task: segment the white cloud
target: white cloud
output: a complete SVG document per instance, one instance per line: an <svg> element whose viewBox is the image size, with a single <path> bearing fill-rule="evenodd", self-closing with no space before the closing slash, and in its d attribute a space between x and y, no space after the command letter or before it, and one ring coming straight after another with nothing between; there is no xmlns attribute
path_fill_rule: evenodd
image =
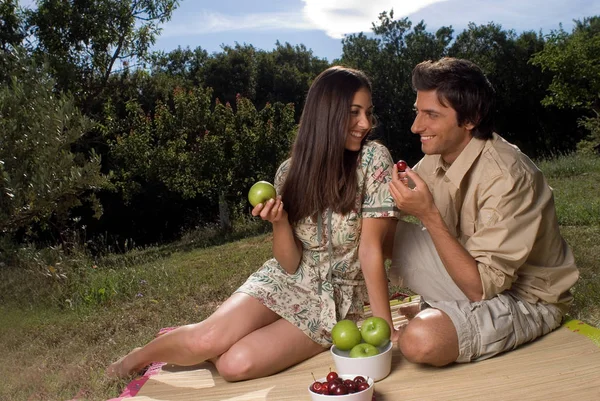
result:
<svg viewBox="0 0 600 401"><path fill-rule="evenodd" d="M238 15L227 15L220 13L203 10L198 12L189 13L184 17L175 19L171 22L166 24L163 32L163 36L182 36L237 31L246 31L291 30L297 30L318 29L308 21L303 20L295 13L287 13L283 12L277 13L261 13Z"/></svg>
<svg viewBox="0 0 600 401"><path fill-rule="evenodd" d="M448 0L370 0L347 0L343 2L336 0L303 0L304 6L301 13L295 12L259 12L251 14L231 15L218 12L203 10L189 12L184 15L175 13L173 20L165 25L162 37L173 37L236 31L310 30L318 30L325 31L327 35L335 39L342 38L344 34L360 32L370 32L373 22L377 21L378 15L383 11L389 11L393 9L395 18L401 18L430 5Z"/></svg>
<svg viewBox="0 0 600 401"><path fill-rule="evenodd" d="M558 29L559 23L563 23L566 30L570 31L573 24L571 20L600 14L600 3L596 0L530 0L526 1L520 0L504 0L500 3L496 0L461 0L444 3L436 7L429 7L412 14L409 18L414 22L423 19L427 25L428 29L434 30L442 26L452 25L457 34L466 28L469 21L479 25L493 22L501 25L504 30L514 29L518 32L526 30L537 31L541 29L547 34L553 29Z"/></svg>
<svg viewBox="0 0 600 401"><path fill-rule="evenodd" d="M377 21L379 14L383 11L387 11L394 10L394 18L397 19L407 16L423 8L436 3L447 1L448 0L414 0L410 1L404 0L348 0L341 2L338 0L303 0L305 4L303 11L304 17L311 22L313 26L326 32L329 37L340 39L346 34L360 32L367 32L371 31L372 23Z"/></svg>

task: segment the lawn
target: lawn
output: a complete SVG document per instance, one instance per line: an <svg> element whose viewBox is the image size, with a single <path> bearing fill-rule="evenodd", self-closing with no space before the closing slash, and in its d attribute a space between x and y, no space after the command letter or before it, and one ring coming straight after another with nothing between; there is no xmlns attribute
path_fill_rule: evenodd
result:
<svg viewBox="0 0 600 401"><path fill-rule="evenodd" d="M72 399L103 400L117 396L125 384L125 380L108 380L104 374L105 367L123 353L150 340L160 328L194 322L205 318L272 254L270 234L248 235L265 229L259 223L245 222L241 231L227 237L206 229L188 234L176 243L142 249L133 249L123 255L108 255L94 260L82 251L66 255L58 249L37 250L30 248L20 250L26 263L19 267L0 266L0 378L0 400L68 400ZM554 190L562 233L573 249L582 275L574 290L575 301L569 315L600 328L600 167L600 158L578 158L573 155L538 162Z"/></svg>

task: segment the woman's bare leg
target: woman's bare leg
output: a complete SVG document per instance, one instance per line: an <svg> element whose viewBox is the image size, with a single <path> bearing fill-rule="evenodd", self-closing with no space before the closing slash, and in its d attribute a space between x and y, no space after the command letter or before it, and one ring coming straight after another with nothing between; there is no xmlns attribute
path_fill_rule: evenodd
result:
<svg viewBox="0 0 600 401"><path fill-rule="evenodd" d="M225 353L231 346L249 334L281 318L257 300L247 294L235 293L228 299L210 316L205 320L199 323L183 326L156 338L143 347L135 349L108 367L107 372L110 376L124 377L136 372L155 361L167 362L183 366L188 366L197 364Z"/></svg>
<svg viewBox="0 0 600 401"><path fill-rule="evenodd" d="M229 381L236 381L268 376L276 373L305 360L325 350L325 348L312 340L303 332L291 323L284 319L279 319L274 322L253 331L237 342L223 354L212 360L223 378Z"/></svg>

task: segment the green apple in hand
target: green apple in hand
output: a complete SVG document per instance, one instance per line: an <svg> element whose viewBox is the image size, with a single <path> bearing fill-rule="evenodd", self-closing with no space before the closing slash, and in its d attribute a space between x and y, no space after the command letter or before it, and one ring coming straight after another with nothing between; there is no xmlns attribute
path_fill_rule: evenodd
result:
<svg viewBox="0 0 600 401"><path fill-rule="evenodd" d="M361 333L358 327L354 321L349 320L345 319L338 322L336 324L333 328L331 334L333 343L338 349L346 351L351 349L355 346L360 343L362 338Z"/></svg>
<svg viewBox="0 0 600 401"><path fill-rule="evenodd" d="M352 358L360 358L373 356L379 353L378 349L373 345L366 343L359 343L353 347L350 351L349 356Z"/></svg>
<svg viewBox="0 0 600 401"><path fill-rule="evenodd" d="M391 329L389 325L386 320L380 317L372 317L365 319L361 327L361 333L363 341L376 347L380 347L386 345L390 341L391 335Z"/></svg>
<svg viewBox="0 0 600 401"><path fill-rule="evenodd" d="M259 204L268 201L269 199L276 198L276 191L274 186L270 183L266 181L259 181L250 188L248 195L248 199L251 205L254 207Z"/></svg>

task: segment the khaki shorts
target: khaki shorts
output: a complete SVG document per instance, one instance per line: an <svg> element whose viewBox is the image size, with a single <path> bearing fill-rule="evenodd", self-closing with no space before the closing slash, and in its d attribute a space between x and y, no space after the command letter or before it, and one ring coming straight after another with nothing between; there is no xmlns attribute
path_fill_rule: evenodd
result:
<svg viewBox="0 0 600 401"><path fill-rule="evenodd" d="M531 304L521 299L509 290L489 300L471 302L451 279L438 256L428 232L421 226L401 221L398 226L394 246L394 254L389 274L390 280L395 284L407 287L421 295L425 306L441 310L450 317L457 331L459 342L459 356L456 362L466 362L486 359L503 352L511 350L550 332L561 324L563 315L560 309L553 305L540 302L535 304Z"/></svg>

